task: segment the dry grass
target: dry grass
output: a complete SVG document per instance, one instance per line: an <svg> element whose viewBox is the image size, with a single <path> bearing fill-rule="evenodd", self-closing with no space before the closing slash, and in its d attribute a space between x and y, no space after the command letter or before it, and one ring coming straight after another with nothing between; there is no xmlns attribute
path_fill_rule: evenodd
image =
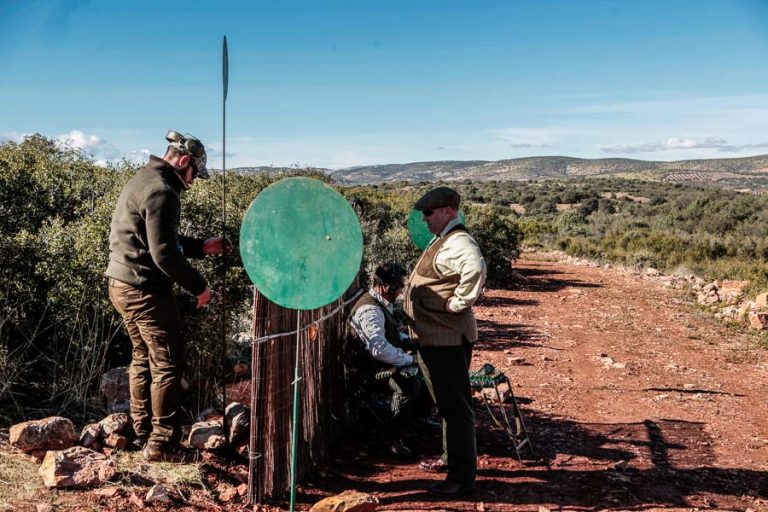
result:
<svg viewBox="0 0 768 512"><path fill-rule="evenodd" d="M117 481L106 483L103 487L117 486L128 493L136 490L137 481L139 486L150 486L156 483L163 483L181 495L185 494L184 489L191 487L207 491L203 479L202 464L147 463L138 452L118 452L113 455L119 477ZM45 489L38 471L39 464L31 458L13 450L3 440L4 436L0 436L0 512L6 512L23 510ZM98 504L89 509L84 501L82 510L98 510Z"/></svg>
<svg viewBox="0 0 768 512"><path fill-rule="evenodd" d="M13 503L24 503L38 491L43 488L42 480L38 473L39 464L30 457L15 452L9 451L7 445L0 444L0 511L19 510Z"/></svg>
<svg viewBox="0 0 768 512"><path fill-rule="evenodd" d="M118 473L123 478L114 484L128 491L134 485L136 477L146 481L152 485L156 483L163 483L172 488L179 490L185 487L193 487L206 489L202 468L202 464L184 464L162 463L157 462L149 463L144 460L140 452L117 452L113 456Z"/></svg>

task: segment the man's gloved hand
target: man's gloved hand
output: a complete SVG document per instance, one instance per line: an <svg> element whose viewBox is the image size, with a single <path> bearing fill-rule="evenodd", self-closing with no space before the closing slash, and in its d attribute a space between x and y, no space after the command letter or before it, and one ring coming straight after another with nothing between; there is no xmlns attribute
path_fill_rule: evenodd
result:
<svg viewBox="0 0 768 512"><path fill-rule="evenodd" d="M232 243L228 239L221 237L213 237L205 240L203 244L203 253L207 255L227 253L225 254L231 254L233 249Z"/></svg>
<svg viewBox="0 0 768 512"><path fill-rule="evenodd" d="M415 377L419 372L419 368L415 363L410 365L401 367L397 369L397 372L406 377L409 378Z"/></svg>
<svg viewBox="0 0 768 512"><path fill-rule="evenodd" d="M208 287L202 293L197 296L197 304L195 308L200 309L208 305L211 299L211 293Z"/></svg>

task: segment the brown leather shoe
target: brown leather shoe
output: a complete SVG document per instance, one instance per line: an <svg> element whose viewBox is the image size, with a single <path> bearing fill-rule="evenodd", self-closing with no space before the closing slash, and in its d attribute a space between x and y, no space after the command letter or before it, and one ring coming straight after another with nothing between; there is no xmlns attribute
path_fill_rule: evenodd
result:
<svg viewBox="0 0 768 512"><path fill-rule="evenodd" d="M433 473L440 473L448 471L448 466L446 462L444 462L442 458L438 457L439 458L428 459L424 460L419 463L419 469L426 472Z"/></svg>
<svg viewBox="0 0 768 512"><path fill-rule="evenodd" d="M445 499L451 499L472 494L473 494L475 490L474 483L464 485L446 480L433 485L428 488L427 492L433 496Z"/></svg>
<svg viewBox="0 0 768 512"><path fill-rule="evenodd" d="M161 446L151 443L147 443L142 451L144 459L150 462L188 463L196 461L197 454L191 450L188 450L178 445L174 446Z"/></svg>

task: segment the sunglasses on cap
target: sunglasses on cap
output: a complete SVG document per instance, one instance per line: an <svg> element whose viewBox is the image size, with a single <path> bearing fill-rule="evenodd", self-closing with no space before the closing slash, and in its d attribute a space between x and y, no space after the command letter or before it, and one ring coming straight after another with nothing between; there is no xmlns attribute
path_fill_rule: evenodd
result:
<svg viewBox="0 0 768 512"><path fill-rule="evenodd" d="M209 178L209 174L206 167L207 161L207 156L204 146L200 140L195 137L188 134L183 135L170 129L166 136L166 140L181 153L191 156L191 166L193 170L193 177L199 177L203 179Z"/></svg>

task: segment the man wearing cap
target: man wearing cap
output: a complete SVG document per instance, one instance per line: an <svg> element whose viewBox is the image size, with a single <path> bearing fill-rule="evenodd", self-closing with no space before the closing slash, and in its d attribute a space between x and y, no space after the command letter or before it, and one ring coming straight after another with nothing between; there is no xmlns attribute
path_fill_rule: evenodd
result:
<svg viewBox="0 0 768 512"><path fill-rule="evenodd" d="M431 494L444 498L452 498L473 493L477 467L474 416L469 377L469 369L472 347L478 336L475 318L471 308L481 293L486 277L486 264L478 245L458 218L460 195L450 187L436 187L418 200L413 209L421 211L430 232L435 236L422 254L408 280L404 303L409 322L410 337L419 349L418 362L433 398L443 419L443 455L438 459L421 462L420 467L424 470L434 472L448 471L446 480L432 486L428 490Z"/></svg>
<svg viewBox="0 0 768 512"><path fill-rule="evenodd" d="M184 462L185 454L180 448L180 384L184 361L181 318L172 290L174 282L197 297L197 308L204 307L210 300L211 294L205 279L186 259L232 251L230 241L220 237L203 240L178 235L181 192L190 188L196 178L208 179L204 145L196 138L171 131L166 137L169 144L164 158L150 156L149 162L130 179L121 192L111 221L109 262L105 273L109 280L109 298L121 316L133 346L129 376L131 417L139 445L144 444L143 455L149 461Z"/></svg>
<svg viewBox="0 0 768 512"><path fill-rule="evenodd" d="M407 352L407 347L401 339L398 324L394 316L394 303L404 289L407 272L399 264L386 262L377 266L373 278L373 285L352 307L347 324L347 337L351 343L350 350L352 354L349 371L350 385L357 388L352 391L368 393L385 388L391 392L390 416L382 427L390 453L403 459L411 456L411 450L403 443L402 434L407 424L412 418L421 387L420 380L415 377L414 357Z"/></svg>

